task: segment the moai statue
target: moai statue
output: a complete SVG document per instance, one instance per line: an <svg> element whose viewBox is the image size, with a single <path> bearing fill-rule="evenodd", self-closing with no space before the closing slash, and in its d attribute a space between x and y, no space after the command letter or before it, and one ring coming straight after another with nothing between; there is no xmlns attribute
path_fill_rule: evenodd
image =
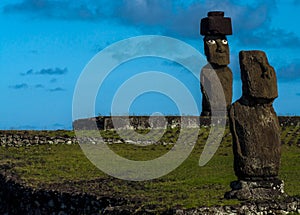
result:
<svg viewBox="0 0 300 215"><path fill-rule="evenodd" d="M243 200L264 200L278 198L285 196L283 189L283 181L278 179L278 174L280 163L281 152L280 129L278 119L272 105L273 102L278 96L276 75L273 67L269 65L265 52L259 51L241 51L239 55L242 84L242 97L234 103L230 109L229 117L231 130L233 141L234 165L234 170L238 180L231 183L232 191L225 194L225 198L235 198Z"/></svg>
<svg viewBox="0 0 300 215"><path fill-rule="evenodd" d="M232 35L231 19L227 17L224 17L224 12L218 11L208 12L208 17L201 19L201 27L200 34L204 36L204 51L207 58L208 64L203 67L200 75L202 98L202 109L201 116L211 116L211 106L218 110L218 102L222 101L222 99L219 99L220 96L224 97L225 95L225 100L227 109L230 107L232 99L232 73L229 67L227 66L230 62L229 46L227 40L226 35ZM214 72L214 70L217 75L223 89L223 92L218 92L219 89L215 87L215 83L208 78L210 74ZM210 91L216 91L210 95L214 95L209 97Z"/></svg>

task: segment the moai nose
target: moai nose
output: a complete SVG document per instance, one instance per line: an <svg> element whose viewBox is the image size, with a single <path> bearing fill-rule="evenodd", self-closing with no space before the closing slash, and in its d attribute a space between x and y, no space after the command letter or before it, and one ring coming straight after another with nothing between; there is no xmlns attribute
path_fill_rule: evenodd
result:
<svg viewBox="0 0 300 215"><path fill-rule="evenodd" d="M217 45L217 52L218 52L222 53L226 51L226 47L223 45L221 41L216 41Z"/></svg>

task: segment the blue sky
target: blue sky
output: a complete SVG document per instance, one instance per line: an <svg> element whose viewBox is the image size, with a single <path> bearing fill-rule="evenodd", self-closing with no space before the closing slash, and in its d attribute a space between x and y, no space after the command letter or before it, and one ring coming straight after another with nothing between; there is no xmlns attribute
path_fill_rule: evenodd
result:
<svg viewBox="0 0 300 215"><path fill-rule="evenodd" d="M300 56L299 52L300 42L300 18L298 14L300 10L300 0L269 0L263 1L245 0L241 1L233 0L115 0L84 0L80 1L62 0L0 0L0 21L2 29L0 36L0 88L1 92L0 123L0 129L70 129L72 121L72 99L77 80L85 66L93 56L106 47L120 40L136 36L147 35L162 35L176 38L187 43L203 53L202 36L199 35L199 21L211 10L225 10L225 16L232 17L233 29L233 35L228 37L231 54L231 62L230 66L234 74L234 101L241 96L241 87L238 60L238 51L259 49L267 52L270 64L275 68L278 77L279 97L273 105L279 115L300 115ZM130 62L120 68L108 78L97 98L96 111L95 115L106 115L110 113L110 105L111 97L122 81L139 72L151 69L160 70L172 75L186 83L196 83L183 68L155 59L141 59L134 62ZM148 114L158 111L168 114L177 114L176 104L164 95L148 93L140 97L132 104L131 112L135 114ZM190 89L195 98L200 104L201 98L198 85L194 84Z"/></svg>

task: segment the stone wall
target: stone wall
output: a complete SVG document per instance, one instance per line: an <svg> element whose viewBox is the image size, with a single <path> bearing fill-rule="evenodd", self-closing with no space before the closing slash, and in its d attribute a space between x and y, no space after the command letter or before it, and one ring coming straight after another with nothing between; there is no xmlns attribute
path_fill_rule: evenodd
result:
<svg viewBox="0 0 300 215"><path fill-rule="evenodd" d="M77 138L72 135L68 135L64 134L56 136L53 134L62 133L64 132L48 131L34 131L36 132L26 131L9 130L5 131L0 131L0 146L16 147L25 146L49 144L66 144L70 145L73 144L77 144ZM102 117L100 118L93 118L76 121L74 123L74 127L78 126L81 129L89 129L90 121L92 120L97 122L100 128L108 130L113 129L113 125L112 121L110 117ZM141 129L150 128L148 121L149 117L131 117L132 127L128 127L125 129ZM300 126L300 117L279 117L279 122L282 127L291 126ZM180 117L175 116L167 118L168 126L175 127L180 126ZM200 126L206 126L210 124L210 121L208 117L201 117L200 122ZM189 126L192 127L198 126L196 117L189 117ZM110 139L106 141L111 142ZM94 141L97 142L97 140Z"/></svg>
<svg viewBox="0 0 300 215"><path fill-rule="evenodd" d="M185 125L192 128L199 127L199 125L209 125L210 123L209 117L201 117L201 119L196 116L155 116L150 118L149 116L116 116L112 117L108 116L104 116L102 117L98 117L76 120L73 123L73 128L77 130L86 129L88 130L97 127L102 130L111 129L115 128L114 124L117 124L118 129L145 129L154 127L155 128L159 128L172 127L176 127L180 126L182 120L185 120Z"/></svg>
<svg viewBox="0 0 300 215"><path fill-rule="evenodd" d="M152 123L150 119L149 121L149 116L128 116L130 117L122 116L116 116L114 120L118 121L119 128L130 129L146 129L152 127L160 128L164 128L163 124L162 122L166 121L166 126L173 127L180 126L181 120L183 119L187 121L188 128L189 127L210 126L210 117L184 116L183 117L177 116L160 116L152 117ZM101 116L103 117L98 117L76 120L73 123L73 128L79 130L84 129L88 130L96 127L101 130L114 129L114 124L112 118L108 116ZM292 126L296 125L300 125L300 117L291 117L279 116L279 122L281 126L286 126L290 125ZM125 122L129 117L129 124Z"/></svg>
<svg viewBox="0 0 300 215"><path fill-rule="evenodd" d="M38 145L51 144L49 145L56 144L66 144L70 145L73 144L77 144L77 140L75 137L63 136L56 136L58 137L43 134L39 134L39 132L38 131L33 134L29 132L23 131L24 132L18 131L0 131L0 146L17 147L25 146Z"/></svg>

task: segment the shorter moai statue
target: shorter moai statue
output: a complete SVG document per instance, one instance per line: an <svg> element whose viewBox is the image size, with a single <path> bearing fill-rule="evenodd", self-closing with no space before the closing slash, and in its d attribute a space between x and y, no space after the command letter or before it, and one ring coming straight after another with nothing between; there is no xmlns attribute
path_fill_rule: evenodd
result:
<svg viewBox="0 0 300 215"><path fill-rule="evenodd" d="M278 179L278 175L280 163L281 152L280 129L278 119L272 105L273 102L278 96L276 75L273 67L269 65L265 52L259 51L241 51L239 55L241 72L242 86L242 97L234 103L230 109L229 117L231 130L233 141L234 165L234 170L238 180L231 183L232 191L225 194L225 198L235 198L243 200L264 200L280 198L285 196L283 189L283 181Z"/></svg>
<svg viewBox="0 0 300 215"><path fill-rule="evenodd" d="M201 27L200 34L204 36L204 51L207 58L208 64L203 67L200 75L202 98L202 109L201 116L211 116L212 107L217 112L219 111L224 112L222 109L220 110L217 108L223 106L217 103L224 101L224 98L219 97L225 97L225 101L224 103L225 109L230 107L232 99L232 73L229 67L227 66L230 62L229 46L227 40L226 35L232 35L231 19L227 17L224 17L224 12L220 11L212 11L208 13L208 17L201 19ZM211 73L215 72L218 79L217 81L221 83L222 88L220 89L216 83L216 79L211 79Z"/></svg>

